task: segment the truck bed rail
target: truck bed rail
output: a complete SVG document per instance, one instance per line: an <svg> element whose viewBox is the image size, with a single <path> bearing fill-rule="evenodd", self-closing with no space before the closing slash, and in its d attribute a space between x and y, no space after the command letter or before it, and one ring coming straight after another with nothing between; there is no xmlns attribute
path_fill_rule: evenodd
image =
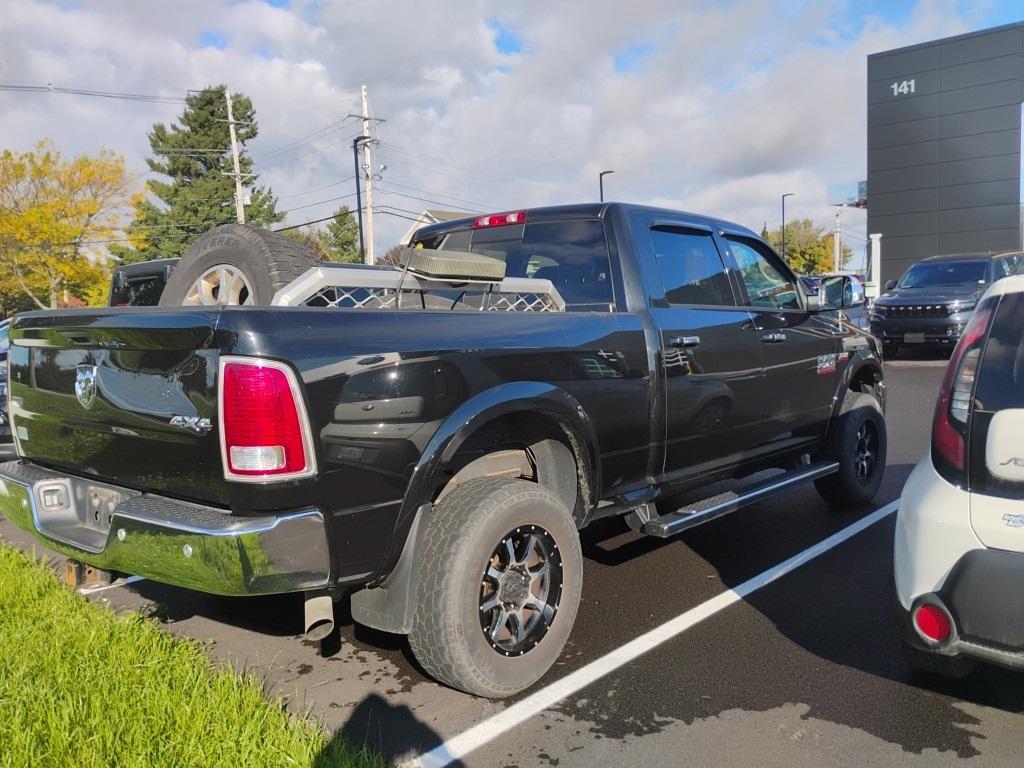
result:
<svg viewBox="0 0 1024 768"><path fill-rule="evenodd" d="M365 267L360 265L324 264L309 270L277 293L271 304L278 306L297 306L384 309L418 309L480 311L559 312L565 311L565 301L548 279L509 277L498 280L433 277L389 267Z"/></svg>

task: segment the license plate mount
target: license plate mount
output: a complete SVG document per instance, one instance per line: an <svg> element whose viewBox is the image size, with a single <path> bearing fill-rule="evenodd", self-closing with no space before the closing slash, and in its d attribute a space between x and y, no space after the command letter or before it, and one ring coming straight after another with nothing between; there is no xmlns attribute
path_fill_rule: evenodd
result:
<svg viewBox="0 0 1024 768"><path fill-rule="evenodd" d="M908 344L925 344L925 333L905 333L903 341Z"/></svg>

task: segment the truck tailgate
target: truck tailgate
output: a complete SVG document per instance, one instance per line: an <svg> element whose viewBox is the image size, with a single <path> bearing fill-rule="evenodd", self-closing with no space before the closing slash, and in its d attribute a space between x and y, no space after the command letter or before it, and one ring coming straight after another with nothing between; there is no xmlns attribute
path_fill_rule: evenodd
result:
<svg viewBox="0 0 1024 768"><path fill-rule="evenodd" d="M110 483L223 505L225 497L216 425L218 352L213 342L220 311L143 310L135 309L35 313L19 316L13 324L10 352L10 400L14 437L22 457L78 475L94 476Z"/></svg>

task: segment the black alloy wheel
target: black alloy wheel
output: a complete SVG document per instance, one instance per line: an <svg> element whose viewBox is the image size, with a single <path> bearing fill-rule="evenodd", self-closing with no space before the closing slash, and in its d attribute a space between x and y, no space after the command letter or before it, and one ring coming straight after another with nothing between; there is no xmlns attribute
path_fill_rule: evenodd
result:
<svg viewBox="0 0 1024 768"><path fill-rule="evenodd" d="M521 656L534 648L544 638L557 612L561 596L563 575L561 557L554 539L545 529L536 525L527 525L513 530L506 534L491 554L481 581L480 596L480 625L488 642L494 650L507 656Z"/></svg>

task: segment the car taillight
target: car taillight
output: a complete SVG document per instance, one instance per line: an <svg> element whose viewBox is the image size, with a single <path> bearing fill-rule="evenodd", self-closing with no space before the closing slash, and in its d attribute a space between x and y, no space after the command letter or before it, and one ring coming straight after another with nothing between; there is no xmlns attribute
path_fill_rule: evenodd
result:
<svg viewBox="0 0 1024 768"><path fill-rule="evenodd" d="M526 211L517 211L513 212L486 215L476 218L471 225L472 229L478 229L519 224L524 224L526 221Z"/></svg>
<svg viewBox="0 0 1024 768"><path fill-rule="evenodd" d="M287 365L271 361L225 358L221 363L219 396L221 447L225 479L252 482L289 479L311 475L315 472L315 461L306 413L295 375Z"/></svg>
<svg viewBox="0 0 1024 768"><path fill-rule="evenodd" d="M937 402L933 421L931 450L933 463L937 471L950 483L961 485L965 482L967 425L972 409L972 401L978 365L992 312L990 306L981 309L973 315L952 355L944 377Z"/></svg>

